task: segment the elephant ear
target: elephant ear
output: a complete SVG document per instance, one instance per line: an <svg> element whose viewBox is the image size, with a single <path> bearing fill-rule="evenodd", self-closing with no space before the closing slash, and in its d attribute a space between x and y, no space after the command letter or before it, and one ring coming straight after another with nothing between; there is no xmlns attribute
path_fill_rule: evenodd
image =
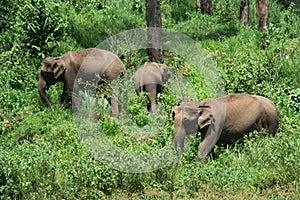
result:
<svg viewBox="0 0 300 200"><path fill-rule="evenodd" d="M200 129L204 128L204 127L208 126L213 123L214 123L214 118L211 112L211 107L206 105L201 105L199 106L200 114L200 115L198 119L198 124Z"/></svg>
<svg viewBox="0 0 300 200"><path fill-rule="evenodd" d="M175 115L177 115L180 110L180 106L178 104L176 107L175 105L172 109L172 119L175 120Z"/></svg>
<svg viewBox="0 0 300 200"><path fill-rule="evenodd" d="M62 74L65 70L65 62L60 58L56 58L56 62L53 64L52 68L55 80L56 79L58 79Z"/></svg>
<svg viewBox="0 0 300 200"><path fill-rule="evenodd" d="M170 73L168 68L167 65L163 64L157 64L159 65L162 76L162 82L165 84L168 80L170 77Z"/></svg>

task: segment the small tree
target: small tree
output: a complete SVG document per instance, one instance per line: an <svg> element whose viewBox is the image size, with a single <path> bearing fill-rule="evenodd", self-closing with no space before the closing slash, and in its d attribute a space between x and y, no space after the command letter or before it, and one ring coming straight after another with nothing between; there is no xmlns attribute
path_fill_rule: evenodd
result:
<svg viewBox="0 0 300 200"><path fill-rule="evenodd" d="M269 0L256 0L256 16L258 24L258 29L262 31L263 30L267 27L268 23L269 4ZM240 8L239 19L243 24L248 25L249 21L250 4L250 0L241 0Z"/></svg>
<svg viewBox="0 0 300 200"><path fill-rule="evenodd" d="M250 4L250 0L242 0L240 6L239 19L244 25L248 25L249 24L249 20Z"/></svg>
<svg viewBox="0 0 300 200"><path fill-rule="evenodd" d="M203 14L207 14L211 15L213 14L213 10L212 1L210 0L196 0L197 6L200 7L201 13Z"/></svg>
<svg viewBox="0 0 300 200"><path fill-rule="evenodd" d="M268 25L268 21L269 5L269 0L256 0L256 16L258 23L258 29L260 30L264 30Z"/></svg>
<svg viewBox="0 0 300 200"><path fill-rule="evenodd" d="M148 31L148 52L149 60L153 62L161 63L163 62L163 58L162 35L162 23L160 7L160 0L146 0L146 16Z"/></svg>

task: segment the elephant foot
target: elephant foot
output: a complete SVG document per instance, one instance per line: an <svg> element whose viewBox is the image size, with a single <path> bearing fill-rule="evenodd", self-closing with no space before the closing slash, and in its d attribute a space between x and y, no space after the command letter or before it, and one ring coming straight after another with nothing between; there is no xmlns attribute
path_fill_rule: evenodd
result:
<svg viewBox="0 0 300 200"><path fill-rule="evenodd" d="M114 113L111 113L111 117L115 119L119 119L119 115Z"/></svg>
<svg viewBox="0 0 300 200"><path fill-rule="evenodd" d="M152 104L151 107L150 112L155 113L157 109L157 105L156 104Z"/></svg>

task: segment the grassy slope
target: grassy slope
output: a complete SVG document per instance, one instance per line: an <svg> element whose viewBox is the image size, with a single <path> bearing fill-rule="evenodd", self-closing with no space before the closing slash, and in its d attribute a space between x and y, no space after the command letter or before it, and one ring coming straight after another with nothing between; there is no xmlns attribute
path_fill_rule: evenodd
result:
<svg viewBox="0 0 300 200"><path fill-rule="evenodd" d="M210 52L221 51L214 60L225 82L226 92L244 92L264 95L272 99L280 110L281 131L273 138L261 138L255 134L242 144L226 149L216 148L217 159L213 160L208 159L200 165L195 162L197 147L199 140L198 136L182 159L165 168L151 173L139 174L122 173L112 169L92 158L78 135L70 110L61 110L56 103L61 89L57 86L48 91L55 106L51 109L47 109L42 106L35 88L36 76L26 76L32 77L22 89L18 89L18 83L11 83L1 91L1 117L3 121L0 138L0 194L2 198L38 199L43 198L91 198L108 197L135 199L144 198L148 199L191 198L207 198L216 199L223 198L238 199L242 198L253 199L261 198L278 199L285 198L296 199L299 195L300 142L299 105L300 24L299 15L294 16L277 4L272 4L271 13L278 13L271 21L272 25L270 29L264 33L257 32L255 27L242 27L227 16L234 11L233 6L216 4L216 17L205 16L192 12L186 15L181 11L183 19L178 19L179 1L171 7L165 0L161 7L166 9L164 13L165 27L187 34ZM69 46L92 47L93 34L85 35L85 28L90 26L92 31L106 26L111 28L101 35L117 33L127 28L143 26L142 9L135 4L135 15L126 16L124 10L118 11L116 15L112 15L113 6L106 8L106 16L110 16L118 19L119 24L98 24L97 19L111 21L96 12L90 18L86 18L86 11L69 14L76 16L69 20L73 24L70 29L74 35L70 34L69 39L59 42L59 47L53 51L58 53ZM167 141L172 140L173 125L169 114L165 130L154 138L154 142L139 141L118 129L115 123L110 119L99 122L111 142L126 149L145 152L161 148ZM198 84L201 76L188 72L187 79L198 88L197 95L201 97L206 89L204 84ZM141 111L141 101L133 96L131 100L133 114L138 110L143 123L147 123L147 115ZM2 80L19 70L23 70L23 65L19 63L10 64L6 59L5 67L9 66L8 74L1 74ZM177 102L172 93L168 93L159 100L170 108ZM165 61L180 67L179 71L183 73L184 64L183 60L166 55L170 60ZM124 58L124 62L128 65L142 60L137 53ZM34 65L40 61L30 62L31 56L25 57L26 61L30 67L39 69ZM74 34L76 26L83 28L81 34ZM281 20L285 18L289 19L291 24L286 24ZM80 40L86 36L91 39ZM25 80L20 77L15 80Z"/></svg>

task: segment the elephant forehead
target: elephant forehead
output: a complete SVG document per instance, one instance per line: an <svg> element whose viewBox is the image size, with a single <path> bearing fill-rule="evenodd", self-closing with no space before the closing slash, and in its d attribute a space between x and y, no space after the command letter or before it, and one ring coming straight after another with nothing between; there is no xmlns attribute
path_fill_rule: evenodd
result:
<svg viewBox="0 0 300 200"><path fill-rule="evenodd" d="M43 64L44 65L50 65L54 63L55 59L52 57L48 57L44 59Z"/></svg>
<svg viewBox="0 0 300 200"><path fill-rule="evenodd" d="M190 120L197 118L198 118L199 113L200 111L197 106L192 106L194 107L188 106L180 106L182 105L173 107L173 111L175 115L176 118L176 115L180 117L182 119L189 119L187 120L192 119Z"/></svg>
<svg viewBox="0 0 300 200"><path fill-rule="evenodd" d="M198 103L194 102L183 102L178 105L173 107L172 110L173 112L178 113L188 113L200 110L198 108Z"/></svg>
<svg viewBox="0 0 300 200"><path fill-rule="evenodd" d="M198 119L199 115L197 114L199 114L199 110L194 108L184 108L186 109L182 109L181 112L182 114L182 118L185 120L193 120Z"/></svg>
<svg viewBox="0 0 300 200"><path fill-rule="evenodd" d="M198 102L182 102L181 104L180 102L180 107L186 109L198 108L199 104Z"/></svg>

